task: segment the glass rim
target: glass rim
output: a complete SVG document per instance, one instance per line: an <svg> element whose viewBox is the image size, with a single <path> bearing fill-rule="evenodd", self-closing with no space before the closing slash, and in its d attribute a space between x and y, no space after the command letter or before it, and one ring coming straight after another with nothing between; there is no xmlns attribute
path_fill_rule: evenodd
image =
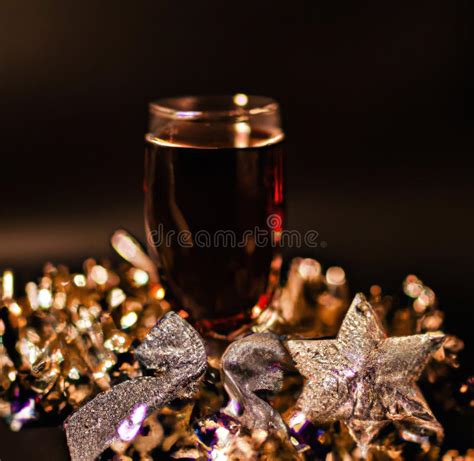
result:
<svg viewBox="0 0 474 461"><path fill-rule="evenodd" d="M156 117L178 120L200 121L205 120L245 120L256 116L278 114L279 112L279 103L272 98L264 96L254 95L249 95L242 93L238 93L233 95L207 95L167 97L156 100L149 103L150 114Z"/></svg>

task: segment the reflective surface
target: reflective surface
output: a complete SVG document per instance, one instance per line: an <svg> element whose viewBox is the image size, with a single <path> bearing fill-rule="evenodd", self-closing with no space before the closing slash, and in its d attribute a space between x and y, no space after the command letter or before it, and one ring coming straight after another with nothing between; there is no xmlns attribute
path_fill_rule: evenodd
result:
<svg viewBox="0 0 474 461"><path fill-rule="evenodd" d="M147 237L148 245L163 273L164 279L183 308L189 308L197 318L213 319L231 316L250 309L266 291L271 262L277 250L277 233L282 229L284 197L282 137L276 103L260 110L255 108L251 97L237 95L221 103L231 105L227 116L215 102L199 113L194 105L186 106L187 111L174 111L170 119L155 123L156 108L152 104L152 120L149 127L155 132L147 136L145 183ZM236 105L235 101L248 104L249 108ZM262 238L255 236L259 231Z"/></svg>

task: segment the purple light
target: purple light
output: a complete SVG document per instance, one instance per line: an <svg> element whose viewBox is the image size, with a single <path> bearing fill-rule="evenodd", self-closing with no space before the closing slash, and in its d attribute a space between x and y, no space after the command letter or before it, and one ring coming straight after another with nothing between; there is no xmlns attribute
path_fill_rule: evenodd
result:
<svg viewBox="0 0 474 461"><path fill-rule="evenodd" d="M148 408L146 404L142 404L135 406L129 418L124 419L120 424L117 430L118 435L122 441L130 441L134 439L138 433L143 422L146 417L147 412Z"/></svg>

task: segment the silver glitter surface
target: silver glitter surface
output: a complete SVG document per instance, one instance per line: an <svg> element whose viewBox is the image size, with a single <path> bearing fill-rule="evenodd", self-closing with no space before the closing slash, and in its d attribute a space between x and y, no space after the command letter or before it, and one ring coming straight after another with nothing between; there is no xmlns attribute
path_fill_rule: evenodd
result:
<svg viewBox="0 0 474 461"><path fill-rule="evenodd" d="M283 368L293 363L288 353L276 335L269 333L260 333L251 335L232 343L225 352L222 358L222 371L225 387L231 399L238 403L242 410L238 420L249 429L259 429L267 431L286 431L286 427L278 413L267 402L256 395L255 391L268 391L275 392L281 389L283 378Z"/></svg>
<svg viewBox="0 0 474 461"><path fill-rule="evenodd" d="M197 381L204 374L207 364L207 358L203 341L197 332L184 320L173 312L169 312L156 324L136 351L136 356L143 366L156 372L154 376L136 378L119 384L107 391L100 394L73 414L65 423L66 435L72 461L90 461L95 459L113 442L120 439L122 432L129 435L137 431L142 419L137 414L143 411L147 414L174 399L190 397Z"/></svg>
<svg viewBox="0 0 474 461"><path fill-rule="evenodd" d="M336 340L288 340L286 344L300 372L307 380L297 403L297 411L301 412L310 420L317 423L326 423L339 420L344 422L361 448L367 447L384 427L392 421L398 428L404 438L421 442L428 436L435 435L441 440L443 433L442 428L433 415L416 384L421 373L431 356L444 342L444 334L432 333L401 337L387 337L373 309L362 294L358 294L348 310Z"/></svg>

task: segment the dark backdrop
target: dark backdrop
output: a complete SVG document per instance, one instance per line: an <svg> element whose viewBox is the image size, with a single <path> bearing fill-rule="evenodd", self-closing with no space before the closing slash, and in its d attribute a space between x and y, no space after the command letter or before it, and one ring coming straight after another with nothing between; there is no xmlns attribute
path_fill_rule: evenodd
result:
<svg viewBox="0 0 474 461"><path fill-rule="evenodd" d="M1 136L0 189L0 267L15 267L21 278L36 277L44 260L62 261L77 267L86 256L109 256L108 236L116 228L125 227L143 239L142 196L143 141L149 100L166 95L246 92L273 96L282 103L288 139L289 227L302 230L317 229L328 247L299 253L316 256L325 264L341 264L347 269L352 288L366 290L373 283L380 283L389 291L398 290L405 274L414 272L435 289L447 314L448 329L469 340L473 324L472 271L474 220L472 210L474 186L472 178L473 125L472 8L467 0L353 1L190 1L164 0L121 2L115 1L3 0L0 6L0 132Z"/></svg>

